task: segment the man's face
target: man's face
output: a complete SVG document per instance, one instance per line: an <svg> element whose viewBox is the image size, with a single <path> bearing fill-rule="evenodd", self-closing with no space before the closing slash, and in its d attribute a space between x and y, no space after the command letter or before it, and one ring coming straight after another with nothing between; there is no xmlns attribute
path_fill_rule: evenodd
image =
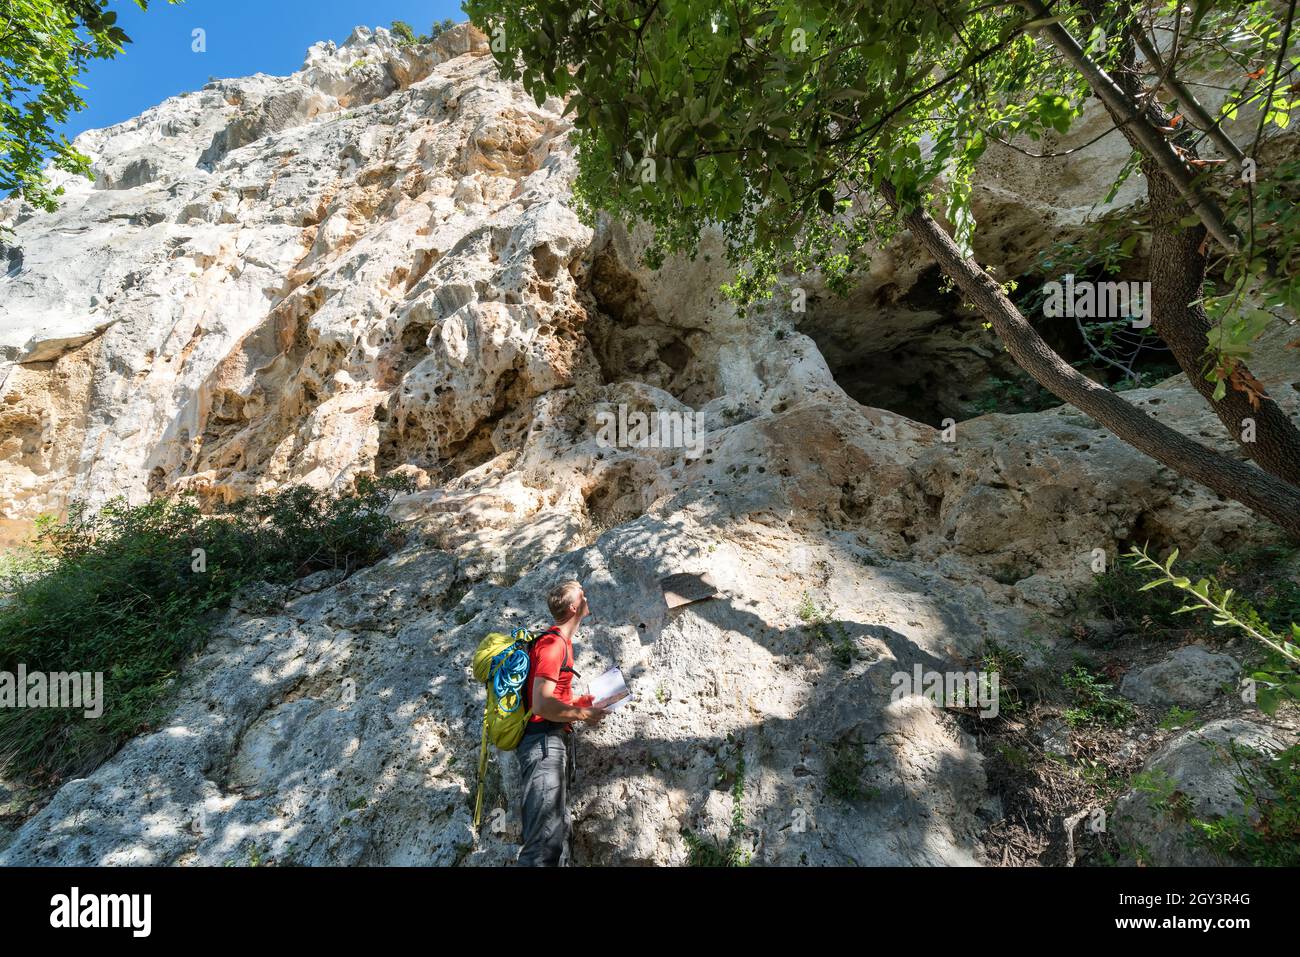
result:
<svg viewBox="0 0 1300 957"><path fill-rule="evenodd" d="M579 594L574 606L576 610L577 618L580 621L591 614L584 588Z"/></svg>

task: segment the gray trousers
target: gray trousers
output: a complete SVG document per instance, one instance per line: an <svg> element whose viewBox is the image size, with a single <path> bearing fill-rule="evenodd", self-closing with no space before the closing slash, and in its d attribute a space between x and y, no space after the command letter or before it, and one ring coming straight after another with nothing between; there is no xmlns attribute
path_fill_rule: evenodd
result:
<svg viewBox="0 0 1300 957"><path fill-rule="evenodd" d="M519 866L562 866L568 863L571 822L567 804L567 794L576 774L575 734L555 730L525 736L516 749L522 788L522 846L518 861Z"/></svg>

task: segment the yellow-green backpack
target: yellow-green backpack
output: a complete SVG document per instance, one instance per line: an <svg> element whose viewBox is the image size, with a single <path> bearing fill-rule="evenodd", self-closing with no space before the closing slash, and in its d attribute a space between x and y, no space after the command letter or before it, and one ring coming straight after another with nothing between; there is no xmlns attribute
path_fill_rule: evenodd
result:
<svg viewBox="0 0 1300 957"><path fill-rule="evenodd" d="M514 750L519 744L531 714L524 702L524 685L528 676L530 662L528 647L537 637L521 627L508 636L502 633L489 633L479 644L473 658L472 668L475 679L486 684L486 699L473 828L478 829L481 817L484 778L486 771L488 742L503 751Z"/></svg>

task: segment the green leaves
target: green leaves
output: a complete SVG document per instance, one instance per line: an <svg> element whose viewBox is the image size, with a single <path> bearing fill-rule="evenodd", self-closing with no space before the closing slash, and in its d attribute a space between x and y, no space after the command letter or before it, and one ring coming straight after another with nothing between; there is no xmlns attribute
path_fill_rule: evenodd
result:
<svg viewBox="0 0 1300 957"><path fill-rule="evenodd" d="M1072 129L1091 93L1082 77L1024 31L1033 28L1016 4L992 5L976 0L929 4L906 0L768 0L731 6L688 0L616 0L593 7L573 0L467 0L465 11L491 35L498 27L506 43L493 51L506 77L517 78L540 104L546 96L567 96L579 151L575 197L589 222L598 209L626 222L642 219L654 228L654 260L671 251L692 253L704 229L721 229L730 259L744 274L729 288L741 298L764 295L787 268L821 272L831 283L846 287L870 247L896 227L870 195L888 177L905 209L939 203L960 247L972 251L977 228L971 196L975 168L993 141L1054 140ZM1244 358L1271 309L1300 307L1300 160L1261 170L1260 181L1238 199L1257 203L1258 248L1225 264L1227 293L1217 299L1218 345L1206 365L1222 396L1230 385L1228 359ZM1182 48L1196 55L1219 55L1228 66L1245 56L1252 66L1279 41L1279 27L1268 5L1229 0L1196 0L1193 16L1215 43L1189 37ZM1276 130L1295 99L1289 83L1267 90L1271 70L1241 81L1242 94L1223 107L1262 106ZM1054 5L1049 22L1066 21L1075 35L1088 36L1093 25L1078 4ZM1134 153L1103 200L1108 205L1140 164ZM1093 52L1110 66L1120 43ZM1247 294L1262 306L1253 313L1238 308Z"/></svg>
<svg viewBox="0 0 1300 957"><path fill-rule="evenodd" d="M1236 598L1233 588L1221 589L1209 578L1201 578L1193 584L1188 577L1174 575L1173 566L1178 557L1178 549L1173 549L1162 565L1151 558L1146 548L1133 547L1126 555L1133 567L1157 573L1157 577L1141 586L1139 590L1144 591L1168 584L1192 596L1196 601L1176 609L1174 613L1209 610L1214 627L1231 627L1242 631L1257 641L1276 657L1276 669L1257 671L1252 677L1256 687L1256 705L1271 715L1284 700L1300 700L1300 624L1289 622L1289 636L1279 635L1272 630L1249 605Z"/></svg>
<svg viewBox="0 0 1300 957"><path fill-rule="evenodd" d="M96 513L75 502L64 519L40 522L29 563L0 573L0 667L10 670L20 661L34 671L63 671L74 661L78 671L105 673L102 720L82 721L80 711L0 708L0 774L16 770L28 775L83 772L157 718L176 670L208 631L206 612L226 606L237 589L259 580L284 584L313 571L334 568L349 572L382 556L395 525L386 512L396 494L414 488L409 479L391 476L376 480L362 475L353 491L331 494L298 485L240 501L229 516L204 516L192 500L154 500L135 507L117 499Z"/></svg>
<svg viewBox="0 0 1300 957"><path fill-rule="evenodd" d="M1035 94L1030 100L1024 111L1035 120L1037 126L1050 128L1061 134L1067 133L1073 121L1082 111L1082 103L1074 103L1067 97L1055 92Z"/></svg>
<svg viewBox="0 0 1300 957"><path fill-rule="evenodd" d="M860 258L843 261L844 230L855 236L853 250L861 250L871 228L883 235L884 225L866 222L859 204L852 223L840 222L836 198L859 192L885 167L909 201L920 201L940 175L953 177L947 193L948 215L968 244L976 224L970 213L970 175L987 142L987 119L970 102L971 42L988 46L979 69L986 104L1021 84L1024 68L1039 55L1012 36L1022 15L1010 8L983 8L972 0L959 0L945 19L928 5L892 0L871 3L779 0L721 8L695 0L618 0L594 9L571 0L469 0L465 9L479 26L501 25L509 48L494 52L504 69L517 70L528 92L571 93L569 112L579 128L578 205L655 225L657 250L691 251L702 229L721 225L732 261L754 267L752 291L763 287L793 254L805 258L809 267L844 273L862 264ZM1073 114L1068 92L1051 97L1052 84L1042 84L1042 106L1017 119L1024 127L1062 127ZM608 175L630 158L637 169L648 158L658 173L652 181ZM556 62L577 65L577 72L557 69L552 83L548 71ZM548 28L580 21L582 28ZM960 38L951 23L963 24Z"/></svg>
<svg viewBox="0 0 1300 957"><path fill-rule="evenodd" d="M772 190L776 197L787 203L792 202L793 197L789 187L779 169L772 169L771 174L770 185Z"/></svg>
<svg viewBox="0 0 1300 957"><path fill-rule="evenodd" d="M116 24L117 14L108 8L108 0L6 0L0 28L0 195L15 193L38 208L52 212L63 190L51 187L43 171L46 163L71 174L89 176L89 160L71 147L66 138L54 132L53 127L84 107L78 80L90 60L111 58L121 52L129 38ZM142 10L148 6L146 0L135 0Z"/></svg>

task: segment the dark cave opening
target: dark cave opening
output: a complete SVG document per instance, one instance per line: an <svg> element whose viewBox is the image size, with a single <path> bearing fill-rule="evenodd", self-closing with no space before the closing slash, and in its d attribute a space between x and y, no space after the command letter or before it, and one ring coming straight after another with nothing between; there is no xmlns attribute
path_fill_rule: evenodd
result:
<svg viewBox="0 0 1300 957"><path fill-rule="evenodd" d="M825 301L798 326L818 344L838 385L862 405L888 410L939 428L946 418L959 421L994 412L1011 414L1038 411L1062 404L1017 365L994 332L945 285L937 266L926 270L905 294L888 285L837 303ZM1126 319L1082 319L1045 316L1042 305L1046 277L1029 275L1018 278L1018 304L1042 337L1066 361L1092 379L1118 390L1153 384L1180 371L1162 341L1149 329ZM876 313L865 323L857 316Z"/></svg>

